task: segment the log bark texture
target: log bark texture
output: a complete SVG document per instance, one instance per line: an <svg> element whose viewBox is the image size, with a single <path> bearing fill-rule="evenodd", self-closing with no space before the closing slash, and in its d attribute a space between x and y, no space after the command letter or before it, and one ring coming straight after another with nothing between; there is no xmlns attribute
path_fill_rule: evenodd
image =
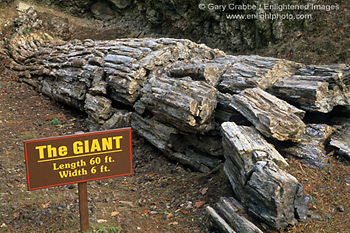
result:
<svg viewBox="0 0 350 233"><path fill-rule="evenodd" d="M338 153L343 156L346 160L350 161L350 127L349 125L347 126L343 126L343 128L339 130L333 135L332 135L330 143L331 146L337 149Z"/></svg>
<svg viewBox="0 0 350 233"><path fill-rule="evenodd" d="M302 121L305 112L270 94L258 88L254 88L252 89L246 89L239 94L233 95L232 104L233 107L244 116L263 134L268 137L272 137L282 141L289 140L296 141L300 141L304 130L305 130L305 125Z"/></svg>
<svg viewBox="0 0 350 233"><path fill-rule="evenodd" d="M276 81L268 91L273 94L292 103L297 104L303 109L309 111L316 111L326 113L332 111L335 106L345 106L350 109L350 71L349 67L343 64L335 65L309 66L299 69L295 74L290 77L285 77Z"/></svg>
<svg viewBox="0 0 350 233"><path fill-rule="evenodd" d="M257 233L263 233L260 229L251 222L244 217L237 214L237 209L229 198L224 198L222 197L218 203L217 202L215 206L219 215L223 217L226 221L236 232Z"/></svg>
<svg viewBox="0 0 350 233"><path fill-rule="evenodd" d="M221 81L218 87L221 92L225 93L236 94L245 89L250 88L260 87L261 89L265 89L269 87L277 80L284 77L289 77L294 74L297 69L303 66L302 64L280 59L257 56L238 56L237 61L228 68L222 76Z"/></svg>
<svg viewBox="0 0 350 233"><path fill-rule="evenodd" d="M258 132L251 127L239 126L231 122L222 123L224 153L226 158L224 169L231 183L236 196L248 209L248 211L272 227L277 229L294 223L299 219L304 219L310 199L303 192L302 186L295 178L282 169L288 165L283 157L269 144L260 136Z"/></svg>
<svg viewBox="0 0 350 233"><path fill-rule="evenodd" d="M323 124L308 124L302 137L301 141L296 144L296 145L283 149L283 151L298 158L302 158L305 163L314 167L320 168L324 168L327 164L328 158L325 147L327 142L328 142L330 137L334 130L334 128L330 126Z"/></svg>

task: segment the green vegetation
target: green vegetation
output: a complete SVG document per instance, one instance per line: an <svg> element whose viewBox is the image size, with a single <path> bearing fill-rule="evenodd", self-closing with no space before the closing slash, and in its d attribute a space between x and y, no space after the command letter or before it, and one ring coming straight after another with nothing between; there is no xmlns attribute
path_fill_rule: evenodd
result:
<svg viewBox="0 0 350 233"><path fill-rule="evenodd" d="M50 125L57 125L61 124L61 121L59 120L55 117L55 118L47 123Z"/></svg>
<svg viewBox="0 0 350 233"><path fill-rule="evenodd" d="M21 31L23 32L21 33L25 34L29 34L31 31L31 29L25 29Z"/></svg>

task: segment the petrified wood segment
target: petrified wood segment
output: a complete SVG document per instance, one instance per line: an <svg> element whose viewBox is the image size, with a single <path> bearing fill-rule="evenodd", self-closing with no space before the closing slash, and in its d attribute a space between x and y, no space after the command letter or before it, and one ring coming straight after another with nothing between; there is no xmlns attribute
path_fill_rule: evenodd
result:
<svg viewBox="0 0 350 233"><path fill-rule="evenodd" d="M333 133L334 129L333 127L323 124L308 124L306 127L305 132L300 142L293 146L283 149L283 151L287 153L296 157L301 158L308 164L315 167L323 168L327 163L327 158L326 154L325 145L329 139L330 135Z"/></svg>
<svg viewBox="0 0 350 233"><path fill-rule="evenodd" d="M250 171L254 165L257 161L273 161L282 168L286 168L288 164L285 160L274 147L265 140L254 127L244 126L238 126L232 122L226 122L221 125L222 129L223 139L223 146L226 159L230 159L248 175Z"/></svg>
<svg viewBox="0 0 350 233"><path fill-rule="evenodd" d="M237 233L231 227L212 207L208 206L206 207L206 211L209 217L214 224L220 231L220 232L225 233Z"/></svg>
<svg viewBox="0 0 350 233"><path fill-rule="evenodd" d="M140 100L153 114L157 120L170 124L186 132L195 132L204 133L215 128L213 118L217 102L217 90L208 84L202 81L193 81L190 77L178 79L167 77L159 77L153 76L142 90L142 96Z"/></svg>
<svg viewBox="0 0 350 233"><path fill-rule="evenodd" d="M151 143L159 149L165 153L165 155L171 159L178 161L196 170L204 172L208 172L210 169L214 168L222 162L222 160L216 156L210 155L210 151L204 152L190 147L194 144L188 142L183 134L179 133L181 132L175 128L162 123L157 121L155 117L150 118L146 117L143 117L136 113L133 113L132 116L131 126L137 133L147 139ZM212 148L209 144L205 148ZM215 148L218 145L211 145Z"/></svg>
<svg viewBox="0 0 350 233"><path fill-rule="evenodd" d="M309 111L316 111L326 113L331 111L336 106L340 105L350 107L350 70L349 66L343 65L324 65L320 66L309 66L299 69L295 74L290 77L286 77L276 81L269 91L275 95L292 103L299 105L303 109Z"/></svg>
<svg viewBox="0 0 350 233"><path fill-rule="evenodd" d="M225 198L221 197L220 200L215 206L219 215L223 217L226 221L236 232L263 233L260 229L251 222L244 217L239 215L236 213L237 209L234 205L229 198Z"/></svg>
<svg viewBox="0 0 350 233"><path fill-rule="evenodd" d="M333 135L332 135L330 143L331 146L337 149L338 153L344 157L346 159L350 161L350 126L344 126L343 128L338 131Z"/></svg>
<svg viewBox="0 0 350 233"><path fill-rule="evenodd" d="M252 171L251 176L246 185L246 191L248 195L246 206L248 207L248 211L256 216L271 226L278 229L285 226L296 223L297 219L304 219L310 200L303 192L302 185L298 182L296 178L281 169L271 161L270 162L259 161L255 165Z"/></svg>
<svg viewBox="0 0 350 233"><path fill-rule="evenodd" d="M273 58L257 56L238 56L237 59L238 61L228 68L222 76L222 80L218 87L221 92L227 93L236 94L243 90L247 88L251 88L260 87L261 89L265 89L273 84L277 80L281 78L288 77L295 73L296 70L302 66L301 64L285 60Z"/></svg>
<svg viewBox="0 0 350 233"><path fill-rule="evenodd" d="M198 80L205 81L213 86L217 86L222 74L226 71L229 66L238 61L238 58L234 56L223 56L221 57L215 58L211 60L205 59L207 60L196 60L192 62L176 62L171 66L170 71L171 76L177 77L181 77L190 76L194 80Z"/></svg>
<svg viewBox="0 0 350 233"><path fill-rule="evenodd" d="M289 140L296 141L300 141L304 130L305 126L301 119L304 115L305 112L272 95L258 88L246 89L239 94L233 95L232 104L233 107L244 116L263 134L268 137L272 137L282 141Z"/></svg>
<svg viewBox="0 0 350 233"><path fill-rule="evenodd" d="M232 185L233 190L236 196L247 207L249 212L253 214L272 227L279 229L280 228L295 223L297 219L304 219L310 199L304 195L301 184L294 177L282 170L287 164L283 158L278 152L261 137L258 136L258 132L246 126L238 126L230 121L222 124L224 154L226 158L224 170L228 177Z"/></svg>

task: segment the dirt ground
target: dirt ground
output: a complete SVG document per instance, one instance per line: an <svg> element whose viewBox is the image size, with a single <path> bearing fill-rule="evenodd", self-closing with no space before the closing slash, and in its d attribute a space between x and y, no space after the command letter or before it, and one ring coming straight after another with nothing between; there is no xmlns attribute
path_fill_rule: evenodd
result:
<svg viewBox="0 0 350 233"><path fill-rule="evenodd" d="M88 187L90 222L91 232L215 232L205 215L205 206L215 204L221 196L232 196L231 187L221 168L207 174L194 172L183 166L167 159L158 151L137 135L133 135L133 155L134 175L89 182ZM61 105L38 93L29 86L18 81L15 74L5 69L6 59L1 55L0 60L0 203L0 232L79 232L78 185L67 185L27 192L25 162L23 141L30 139L72 134L78 131L86 131L85 117L83 113ZM334 154L330 159L328 168L321 170L306 167L297 160L289 158L290 167L289 172L303 184L306 194L312 198L308 220L292 227L280 230L283 232L350 232L350 164ZM94 33L97 39L104 36L116 36L120 31L110 29L111 35L92 27L88 28L75 26L67 29L64 36L81 38ZM2 26L15 14L10 11L0 11ZM45 11L46 17L53 18L52 13ZM2 37L8 35L2 30ZM262 229L266 232L274 232L267 229Z"/></svg>

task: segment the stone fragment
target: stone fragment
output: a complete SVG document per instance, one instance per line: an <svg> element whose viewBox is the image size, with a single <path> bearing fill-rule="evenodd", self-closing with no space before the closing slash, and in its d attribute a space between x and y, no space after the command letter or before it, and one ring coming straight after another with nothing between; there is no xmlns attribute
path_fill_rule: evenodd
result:
<svg viewBox="0 0 350 233"><path fill-rule="evenodd" d="M258 88L251 89L246 89L239 94L233 95L232 104L233 107L250 121L256 128L260 132L267 137L275 138L281 141L289 140L296 141L300 141L306 126L302 121L301 118L303 118L305 112L270 94Z"/></svg>
<svg viewBox="0 0 350 233"><path fill-rule="evenodd" d="M104 123L101 127L101 129L105 130L110 129L121 128L126 127L130 127L131 125L131 115L132 113L125 110L115 110L114 114L107 120Z"/></svg>
<svg viewBox="0 0 350 233"><path fill-rule="evenodd" d="M100 96L95 96L88 94L86 94L86 96L84 108L87 113L88 113L89 117L96 121L97 123L101 124L111 117L113 113L112 102L110 99Z"/></svg>
<svg viewBox="0 0 350 233"><path fill-rule="evenodd" d="M134 130L140 135L142 136L159 149L164 152L166 156L173 160L179 161L183 164L187 165L193 169L198 171L207 172L214 168L223 161L215 156L212 156L206 152L202 152L190 147L188 143L185 141L183 136L178 129L171 127L163 123L158 121L155 117L143 117L136 113L133 113L131 117L132 118L131 125Z"/></svg>

